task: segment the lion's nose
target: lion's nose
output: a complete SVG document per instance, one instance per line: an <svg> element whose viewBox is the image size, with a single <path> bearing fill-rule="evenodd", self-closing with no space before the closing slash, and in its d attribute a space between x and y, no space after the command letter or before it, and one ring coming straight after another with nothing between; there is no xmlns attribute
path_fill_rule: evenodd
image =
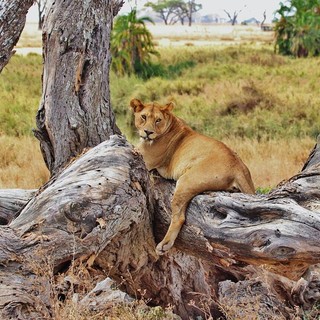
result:
<svg viewBox="0 0 320 320"><path fill-rule="evenodd" d="M154 133L153 131L144 130L147 136L148 136Z"/></svg>

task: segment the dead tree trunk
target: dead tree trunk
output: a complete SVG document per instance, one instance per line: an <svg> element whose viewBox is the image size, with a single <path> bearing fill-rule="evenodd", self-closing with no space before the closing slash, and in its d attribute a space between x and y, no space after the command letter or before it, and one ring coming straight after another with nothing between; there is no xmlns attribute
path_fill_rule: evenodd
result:
<svg viewBox="0 0 320 320"><path fill-rule="evenodd" d="M0 264L6 267L0 270L0 311L1 319L16 317L22 319L54 317L52 295L57 299L59 292L49 285L49 279L41 276L36 266L50 269L54 274L64 272L69 268L74 260L80 260L92 269L96 268L104 271L105 276L110 276L121 284L121 288L137 298L145 290L144 298L151 299L153 304L167 305L172 304L177 312L186 318L196 312L188 303L195 292L210 296L210 288L205 279L205 272L199 260L178 252L158 260L155 251L155 244L153 236L152 221L153 205L152 190L146 169L140 157L122 138L113 135L112 139L91 150L68 167L33 198L28 203L17 218L7 227L0 228ZM31 287L30 279L36 280ZM50 263L45 259L50 256Z"/></svg>
<svg viewBox="0 0 320 320"><path fill-rule="evenodd" d="M18 189L8 190L0 190L0 225L6 225L10 223L19 213L22 208L23 208L36 192L36 190L26 190Z"/></svg>
<svg viewBox="0 0 320 320"><path fill-rule="evenodd" d="M152 304L165 306L171 304L176 312L184 319L201 314L204 305L213 313L218 311L217 304L223 307L234 306L229 312L239 310L238 316L251 309L240 307L245 295L252 303L256 314L273 314L280 317L289 317L294 305L309 307L319 300L320 280L318 273L305 273L307 268L320 262L319 218L320 178L320 162L310 161L305 170L268 195L262 196L252 196L240 194L218 193L197 196L191 203L187 213L187 220L173 250L167 256L157 257L154 250L153 227L156 240L161 238L167 229L170 212L169 201L174 187L173 183L157 177L153 186L139 155L121 137L113 136L110 141L100 144L75 161L33 198L10 225L0 229L0 264L6 267L0 271L0 307L2 319L14 316L27 319L33 316L50 317L54 316L52 297L57 298L59 293L47 278L39 276L33 264L48 264L52 274L67 272L73 261L81 261L92 270L100 270L117 281L123 290L136 297L143 295ZM320 158L319 144L311 160ZM42 257L50 257L50 265ZM32 286L28 285L31 279L36 279ZM42 295L35 295L40 290ZM299 278L307 274L303 280Z"/></svg>
<svg viewBox="0 0 320 320"><path fill-rule="evenodd" d="M43 92L42 99L37 116L37 129L34 134L39 140L44 159L51 174L55 174L72 158L77 156L87 147L93 147L109 138L111 134L120 132L115 123L114 115L110 106L109 79L109 66L111 58L110 51L110 34L113 19L122 5L122 0L100 1L67 0L67 1L58 0L53 2L44 21L43 30L43 53L44 59L43 82Z"/></svg>
<svg viewBox="0 0 320 320"><path fill-rule="evenodd" d="M34 2L34 0L18 0L12 1L4 0L0 0L0 73L8 62L14 53L13 48L17 43L23 29L25 25L26 17L27 12Z"/></svg>

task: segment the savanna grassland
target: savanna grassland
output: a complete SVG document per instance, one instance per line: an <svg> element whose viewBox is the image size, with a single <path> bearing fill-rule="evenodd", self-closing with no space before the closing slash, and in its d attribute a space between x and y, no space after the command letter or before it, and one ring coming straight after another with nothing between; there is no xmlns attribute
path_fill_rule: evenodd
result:
<svg viewBox="0 0 320 320"><path fill-rule="evenodd" d="M128 100L133 96L145 101L154 101L165 102L171 100L176 104L175 113L195 129L223 141L239 153L251 170L256 186L263 189L276 186L281 180L289 178L300 170L320 131L318 81L320 74L320 59L293 59L275 55L272 46L255 47L251 45L228 47L196 47L192 46L182 47L161 48L160 67L154 71L160 75L146 80L129 77L120 78L111 74L112 101L122 129L129 139L134 139L134 132L130 131L131 115L127 111Z"/></svg>
<svg viewBox="0 0 320 320"><path fill-rule="evenodd" d="M116 114L118 124L125 135L133 144L137 141L128 108L129 100L134 97L147 101L166 102L170 100L176 104L175 114L184 119L192 128L223 141L235 150L240 155L251 170L256 187L265 190L292 176L300 170L315 142L316 137L320 132L320 115L319 111L320 99L318 84L320 73L320 58L294 59L274 54L272 44L256 45L251 44L227 46L195 46L191 43L181 46L159 47L160 58L155 58L152 69L145 79L134 76L118 76L112 73L110 81L112 104ZM36 54L30 54L26 56L15 55L0 76L0 149L0 188L37 188L48 179L48 174L42 159L37 142L31 131L35 126L35 118L41 95L42 57Z"/></svg>

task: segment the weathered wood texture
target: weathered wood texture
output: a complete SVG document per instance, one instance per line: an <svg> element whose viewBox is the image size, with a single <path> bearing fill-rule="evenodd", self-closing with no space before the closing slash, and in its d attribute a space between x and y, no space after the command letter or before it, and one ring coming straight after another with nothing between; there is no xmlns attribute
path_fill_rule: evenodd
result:
<svg viewBox="0 0 320 320"><path fill-rule="evenodd" d="M51 173L55 174L73 157L77 156L85 147L92 147L107 139L111 134L119 133L110 104L109 81L109 65L111 60L110 51L110 35L113 19L122 5L122 0L110 0L106 3L102 0L97 1L67 0L57 0L52 3L45 18L43 29L43 55L44 59L42 100L37 115L37 129L34 134L40 141L41 149L46 163Z"/></svg>
<svg viewBox="0 0 320 320"><path fill-rule="evenodd" d="M188 209L187 220L175 246L200 258L208 255L218 265L231 267L240 263L238 262L257 265L267 265L269 269L297 281L310 265L320 263L320 203L320 173L319 166L306 170L289 180L286 184L266 195L257 195L253 196L237 193L232 194L221 192L197 196L192 200ZM167 226L170 218L170 197L165 197L170 186L170 182L160 179L156 183L156 192L160 190L160 202L161 213L156 215L156 220L161 227L161 234L156 238L159 242Z"/></svg>
<svg viewBox="0 0 320 320"><path fill-rule="evenodd" d="M6 225L10 223L19 213L19 212L26 204L36 192L36 190L11 189L0 190L0 225Z"/></svg>
<svg viewBox="0 0 320 320"><path fill-rule="evenodd" d="M6 227L0 228L0 272L0 315L2 320L17 316L21 319L29 319L37 315L41 317L51 317L54 313L52 296L55 292L48 280L37 273L35 265L56 272L62 272L69 268L74 260L86 261L91 268L96 267L117 281L126 292L138 297L146 290L144 297L151 300L153 304L173 305L176 311L186 318L199 313L195 307L189 305L190 298L197 301L199 293L210 297L210 288L205 279L205 271L199 260L180 252L171 254L158 261L155 252L155 243L153 238L152 215L153 210L152 189L149 183L148 174L140 157L123 139L114 135L111 140L103 143L88 152L65 169L57 178L52 180L38 195L30 200L17 218ZM50 258L50 263L45 259Z"/></svg>
<svg viewBox="0 0 320 320"><path fill-rule="evenodd" d="M253 293L259 307L258 314L265 314L271 309L275 316L288 317L295 304L308 308L320 299L320 281L315 265L319 262L320 158L319 141L302 172L267 195L254 196L224 193L210 193L194 197L187 212L187 220L173 250L159 258L155 253L155 244L162 238L168 227L170 215L170 201L175 183L159 178L151 179L141 158L123 138L111 134L118 132L110 105L109 84L109 69L110 59L109 42L112 20L123 2L119 0L102 1L58 0L53 2L46 19L43 31L44 68L42 101L37 116L37 135L47 165L52 174L51 180L27 201L23 192L17 191L14 196L20 199L16 204L5 197L1 222L10 224L0 227L0 319L56 319L56 303L61 293L58 276L72 272L74 263L83 264L88 272L95 270L115 280L123 290L135 297L143 297L152 304L165 306L172 305L175 312L185 320L208 312L216 316L218 311L217 305L232 304L240 311L236 318L245 318L245 310L240 299ZM65 295L71 296L77 293L77 286L66 286ZM96 146L80 157L84 148Z"/></svg>
<svg viewBox="0 0 320 320"><path fill-rule="evenodd" d="M198 309L209 310L215 315L218 311L217 304L225 304L227 300L244 313L241 303L245 293L259 304L259 313L272 309L276 317L289 315L294 304L309 307L319 299L320 286L319 275L316 271L312 277L302 275L308 267L320 262L319 249L319 181L320 165L315 163L268 195L262 196L251 196L240 194L212 193L195 197L188 208L186 224L177 240L175 248L164 256L156 257L153 228L156 239L161 239L169 223L170 209L169 203L174 184L161 178L155 178L152 185L140 156L120 136L112 136L111 140L101 144L74 161L57 177L51 180L37 195L30 200L17 218L6 227L0 228L0 265L6 267L0 269L0 314L4 320L14 315L26 320L32 315L53 317L53 300L58 294L46 278L39 276L34 266L45 262L44 257L51 257L47 267L53 274L66 272L74 261L80 261L92 269L103 270L104 274L114 279L124 291L135 297L143 296L153 305L174 306L174 311L184 319L204 314ZM36 296L40 284L44 293ZM35 282L30 287L30 279ZM313 154L320 152L318 147ZM251 287L255 288L253 297Z"/></svg>
<svg viewBox="0 0 320 320"><path fill-rule="evenodd" d="M23 29L25 25L26 17L27 12L34 2L34 0L18 0L12 1L4 0L0 0L0 73L8 62L14 53L13 48L17 43Z"/></svg>
<svg viewBox="0 0 320 320"><path fill-rule="evenodd" d="M312 151L311 151L309 156L302 169L302 171L315 165L318 165L320 162L320 154L319 150L320 146L320 133L317 138L317 142L314 147Z"/></svg>

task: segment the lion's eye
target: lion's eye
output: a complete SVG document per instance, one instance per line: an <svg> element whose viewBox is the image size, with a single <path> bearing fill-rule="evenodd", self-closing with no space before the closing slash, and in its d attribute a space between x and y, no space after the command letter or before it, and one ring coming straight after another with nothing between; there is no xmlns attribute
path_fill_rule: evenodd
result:
<svg viewBox="0 0 320 320"><path fill-rule="evenodd" d="M146 115L141 115L141 118L144 120L146 120Z"/></svg>
<svg viewBox="0 0 320 320"><path fill-rule="evenodd" d="M158 118L160 119L156 119L156 121L155 121L157 124L161 122L162 119Z"/></svg>

